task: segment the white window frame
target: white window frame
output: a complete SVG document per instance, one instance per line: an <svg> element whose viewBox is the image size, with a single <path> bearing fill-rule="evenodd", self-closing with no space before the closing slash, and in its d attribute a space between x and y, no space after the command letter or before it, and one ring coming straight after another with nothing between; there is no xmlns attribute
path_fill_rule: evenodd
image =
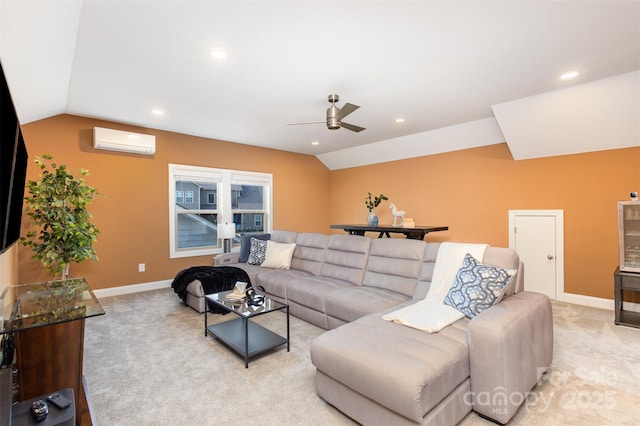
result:
<svg viewBox="0 0 640 426"><path fill-rule="evenodd" d="M239 212L232 209L231 196L232 185L241 184L258 185L263 186L264 218L264 231L269 233L272 229L273 191L273 178L271 173L264 173L174 164L169 164L169 218L170 258L179 258L217 254L223 252L222 240L218 238L216 246L177 248L177 221L178 215L176 211L176 180L188 180L212 182L217 182L217 209L189 210L190 213L206 213L217 212L218 223L233 223L233 214Z"/></svg>

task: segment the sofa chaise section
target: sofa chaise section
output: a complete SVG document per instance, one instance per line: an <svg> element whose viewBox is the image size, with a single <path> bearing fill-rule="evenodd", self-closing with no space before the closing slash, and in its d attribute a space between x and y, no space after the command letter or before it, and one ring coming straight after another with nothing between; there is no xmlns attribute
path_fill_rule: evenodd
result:
<svg viewBox="0 0 640 426"><path fill-rule="evenodd" d="M325 333L317 338L311 345L311 359L316 368L316 387L318 395L358 422L364 424L456 424L472 409L501 423L506 423L515 413L525 397L551 363L553 342L551 305L548 297L541 294L523 291L523 267L516 253L510 249L487 247L483 263L520 271L502 301L471 319L465 317L433 334L384 320L383 315L405 306L416 303L415 299L366 316ZM428 243L416 291L426 294L431 284L434 263L437 257L437 244Z"/></svg>

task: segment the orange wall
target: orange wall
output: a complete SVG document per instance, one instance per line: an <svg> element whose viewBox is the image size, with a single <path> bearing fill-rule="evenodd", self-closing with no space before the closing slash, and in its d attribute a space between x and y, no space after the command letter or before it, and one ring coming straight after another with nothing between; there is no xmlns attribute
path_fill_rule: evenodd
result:
<svg viewBox="0 0 640 426"><path fill-rule="evenodd" d="M330 173L331 223L365 223L367 213L363 200L368 191L376 195L383 193L391 198L375 209L381 224L392 224L389 204L393 202L419 225L446 225L450 230L427 235L427 241L450 241L485 242L495 246L508 246L508 210L564 209L565 243L565 292L613 299L613 272L618 264L617 201L628 199L629 191L640 191L640 148L632 148L518 161L513 160L505 143L483 147L336 171Z"/></svg>
<svg viewBox="0 0 640 426"><path fill-rule="evenodd" d="M612 299L612 274L617 264L617 201L627 199L630 190L640 191L640 147L529 160L514 161L506 144L502 144L330 172L316 157L66 115L62 115L22 126L30 158L49 152L73 170L84 167L92 173L86 180L106 195L89 206L101 233L96 247L100 260L72 266L72 276L86 276L94 289L171 279L179 270L194 265L211 264L210 257L169 259L168 234L168 163L174 163L274 173L274 228L298 231L343 233L338 230L329 230L330 223L364 223L368 214L363 202L367 192L383 193L391 198L376 209L381 225L393 222L388 203L394 202L420 225L447 225L451 230L427 235L427 241L452 241L485 242L495 246L508 246L508 210L513 209L563 209L565 221L565 292ZM92 149L92 129L95 125L156 135L157 151L153 157L99 151ZM22 284L49 278L41 265L30 259L30 249L19 247L19 279ZM146 263L147 273L137 273L138 263ZM28 178L35 179L39 171L31 167Z"/></svg>
<svg viewBox="0 0 640 426"><path fill-rule="evenodd" d="M328 207L329 203L329 170L315 157L143 128L67 115L61 115L22 126L29 155L28 179L37 179L39 172L32 160L45 153L52 153L55 162L66 165L75 173L81 166L91 172L85 180L104 194L88 206L100 231L95 247L100 260L71 265L71 276L85 276L93 289L97 289L171 279L180 270L193 265L212 264L211 256L179 259L169 259L168 164L172 163L272 173L274 188L273 224L275 228L312 232L326 232L329 225ZM156 154L152 156L119 153L92 149L93 126L151 134L156 135ZM35 282L52 278L40 263L33 260L31 250L21 246L19 250L19 283ZM138 263L146 263L146 272L138 273Z"/></svg>

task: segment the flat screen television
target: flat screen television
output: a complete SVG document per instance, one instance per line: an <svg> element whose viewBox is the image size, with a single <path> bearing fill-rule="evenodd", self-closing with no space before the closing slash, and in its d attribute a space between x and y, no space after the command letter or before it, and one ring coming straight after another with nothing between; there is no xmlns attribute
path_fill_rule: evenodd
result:
<svg viewBox="0 0 640 426"><path fill-rule="evenodd" d="M0 87L0 224L0 253L4 252L19 239L25 186L28 155L21 130L19 120L12 99L3 69L0 62L0 72L1 76Z"/></svg>

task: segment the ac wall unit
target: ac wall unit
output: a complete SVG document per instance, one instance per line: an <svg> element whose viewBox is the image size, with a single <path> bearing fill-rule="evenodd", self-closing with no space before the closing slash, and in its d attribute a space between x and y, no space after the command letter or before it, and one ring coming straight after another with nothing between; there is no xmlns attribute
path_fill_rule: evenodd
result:
<svg viewBox="0 0 640 426"><path fill-rule="evenodd" d="M94 137L93 148L99 149L132 153L147 155L153 155L155 152L155 136L130 132L116 130L98 127L94 127Z"/></svg>

